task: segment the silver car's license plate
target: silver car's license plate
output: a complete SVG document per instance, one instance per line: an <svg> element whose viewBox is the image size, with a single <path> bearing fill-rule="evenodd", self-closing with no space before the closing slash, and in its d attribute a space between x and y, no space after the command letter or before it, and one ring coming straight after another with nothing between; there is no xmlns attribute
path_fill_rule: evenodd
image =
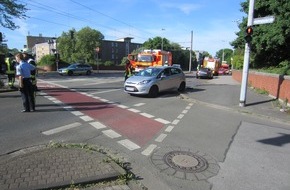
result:
<svg viewBox="0 0 290 190"><path fill-rule="evenodd" d="M134 88L132 87L126 87L126 89L125 87L126 91L134 91Z"/></svg>

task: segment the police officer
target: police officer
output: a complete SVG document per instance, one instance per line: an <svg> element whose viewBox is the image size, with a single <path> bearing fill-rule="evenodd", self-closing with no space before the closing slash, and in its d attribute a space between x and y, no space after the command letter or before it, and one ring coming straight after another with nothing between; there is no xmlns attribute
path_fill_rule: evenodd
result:
<svg viewBox="0 0 290 190"><path fill-rule="evenodd" d="M37 70L35 69L36 70L31 71L31 79L34 91L38 91L37 84L36 73L37 75ZM34 65L36 69L36 64L36 63L32 56L27 53L23 53L24 59L30 64Z"/></svg>
<svg viewBox="0 0 290 190"><path fill-rule="evenodd" d="M21 112L26 112L35 111L35 105L34 92L30 76L32 70L35 70L35 66L32 66L34 65L28 63L24 58L23 54L21 53L17 53L15 56L16 62L20 63L19 64L16 69L17 71L17 73L16 73L19 78L19 84L21 95L23 102L24 110Z"/></svg>
<svg viewBox="0 0 290 190"><path fill-rule="evenodd" d="M10 55L5 59L6 67L6 72L8 79L8 84L11 89L16 88L14 87L15 77L15 72L16 62L13 58L13 55L12 54L8 54Z"/></svg>

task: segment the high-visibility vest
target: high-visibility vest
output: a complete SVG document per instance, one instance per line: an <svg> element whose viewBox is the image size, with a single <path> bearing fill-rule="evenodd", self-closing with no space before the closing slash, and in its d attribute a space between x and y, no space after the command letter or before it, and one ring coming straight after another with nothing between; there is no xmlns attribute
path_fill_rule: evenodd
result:
<svg viewBox="0 0 290 190"><path fill-rule="evenodd" d="M12 58L6 58L5 61L7 67L6 70L6 74L15 74L15 65L11 59Z"/></svg>

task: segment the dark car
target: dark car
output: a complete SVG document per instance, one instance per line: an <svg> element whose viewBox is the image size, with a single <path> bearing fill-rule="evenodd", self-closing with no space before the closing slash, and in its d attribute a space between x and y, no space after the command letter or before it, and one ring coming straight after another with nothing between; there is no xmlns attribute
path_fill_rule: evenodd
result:
<svg viewBox="0 0 290 190"><path fill-rule="evenodd" d="M197 70L196 74L196 78L205 78L212 79L213 77L213 73L211 69L209 68L199 68L201 69Z"/></svg>
<svg viewBox="0 0 290 190"><path fill-rule="evenodd" d="M69 66L65 68L58 69L58 73L61 75L69 75L69 76L77 74L77 75L86 74L84 75L89 75L91 74L93 70L92 66L91 66L87 64L74 63Z"/></svg>

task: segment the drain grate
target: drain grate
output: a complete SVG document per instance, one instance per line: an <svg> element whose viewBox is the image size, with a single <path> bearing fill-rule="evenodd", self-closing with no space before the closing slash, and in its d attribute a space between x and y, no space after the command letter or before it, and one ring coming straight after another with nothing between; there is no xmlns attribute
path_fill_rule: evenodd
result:
<svg viewBox="0 0 290 190"><path fill-rule="evenodd" d="M207 169L208 166L208 162L202 157L198 155L191 152L183 151L172 151L167 153L166 153L163 158L164 162L169 166L179 171L188 172L201 172Z"/></svg>

